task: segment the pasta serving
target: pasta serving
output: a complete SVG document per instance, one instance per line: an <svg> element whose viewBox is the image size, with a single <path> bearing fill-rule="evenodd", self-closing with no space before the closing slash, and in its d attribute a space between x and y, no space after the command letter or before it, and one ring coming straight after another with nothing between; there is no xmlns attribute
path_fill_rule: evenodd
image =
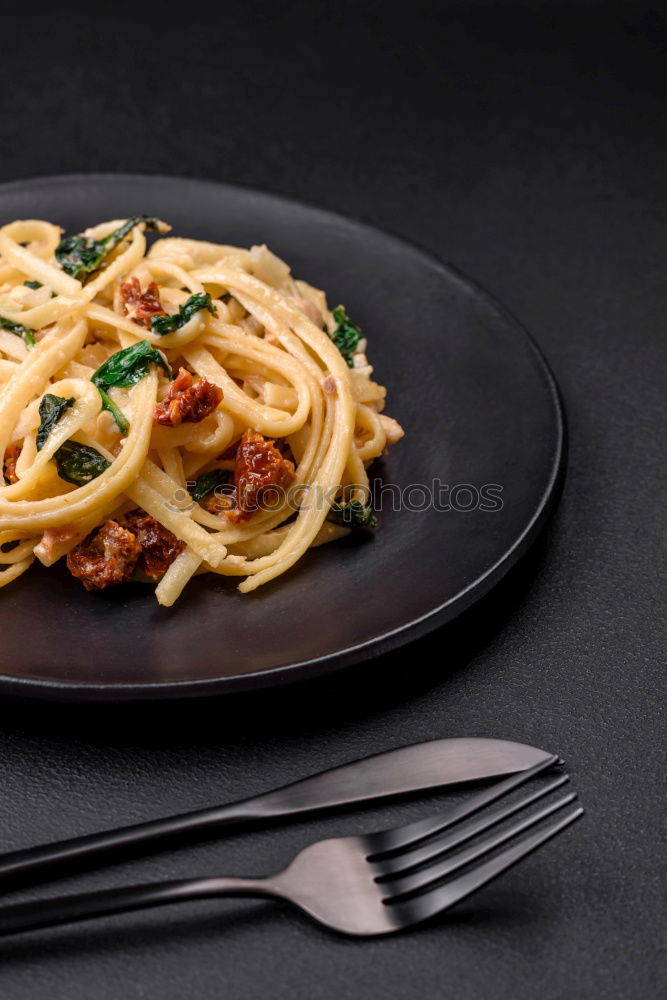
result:
<svg viewBox="0 0 667 1000"><path fill-rule="evenodd" d="M89 591L136 578L154 581L158 602L171 606L194 575L204 571L243 578L238 589L247 593L287 571L310 548L375 523L369 500L367 466L404 433L398 423L382 413L387 390L372 379L364 339L341 305L330 312L324 293L291 275L290 268L263 245L246 249L166 236L168 225L144 216L104 223L64 239L60 228L43 220L16 221L0 229L0 445L4 476L0 491L0 587L17 578L36 560L49 567L62 558ZM147 251L147 229L160 234Z"/></svg>

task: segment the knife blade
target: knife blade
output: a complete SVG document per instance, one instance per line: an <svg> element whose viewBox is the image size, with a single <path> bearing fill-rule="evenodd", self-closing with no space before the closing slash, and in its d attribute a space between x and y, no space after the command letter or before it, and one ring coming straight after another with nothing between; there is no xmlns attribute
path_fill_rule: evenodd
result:
<svg viewBox="0 0 667 1000"><path fill-rule="evenodd" d="M543 751L527 745L498 739L476 738L449 738L423 742L387 751L322 772L246 801L268 818L341 807L352 804L511 774L528 768L551 756Z"/></svg>
<svg viewBox="0 0 667 1000"><path fill-rule="evenodd" d="M91 867L90 863L124 859L148 847L156 847L200 838L202 834L230 827L252 826L274 819L314 812L511 774L528 768L550 757L548 753L524 744L490 738L451 738L425 742L387 751L322 772L260 795L232 803L0 855L0 882L5 889L18 887L35 881L35 876L66 874L75 869Z"/></svg>

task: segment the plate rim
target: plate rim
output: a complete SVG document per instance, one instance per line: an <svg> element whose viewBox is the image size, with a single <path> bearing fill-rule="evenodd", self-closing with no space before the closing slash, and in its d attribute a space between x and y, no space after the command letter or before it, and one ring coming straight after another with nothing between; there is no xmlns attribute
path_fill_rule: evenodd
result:
<svg viewBox="0 0 667 1000"><path fill-rule="evenodd" d="M530 520L518 537L488 569L455 595L415 619L344 649L263 670L226 677L129 683L75 682L35 677L20 677L0 672L0 694L35 700L77 703L123 703L189 699L247 692L288 685L318 677L367 661L410 643L451 622L487 595L525 555L541 532L557 503L565 473L567 442L567 425L562 395L551 367L535 338L513 312L484 287L451 262L409 238L375 225L307 201L247 185L230 183L186 175L145 172L80 172L46 174L0 182L0 197L6 192L47 185L62 185L85 181L117 182L146 181L192 184L243 192L272 201L307 209L332 221L338 220L381 235L409 249L439 271L447 273L500 316L528 343L537 366L544 378L553 407L557 439L548 481Z"/></svg>

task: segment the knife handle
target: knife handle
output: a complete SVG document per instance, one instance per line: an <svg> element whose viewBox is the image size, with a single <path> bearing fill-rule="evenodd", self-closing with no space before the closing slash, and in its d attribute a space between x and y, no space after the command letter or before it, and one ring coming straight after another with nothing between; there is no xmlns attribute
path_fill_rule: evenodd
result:
<svg viewBox="0 0 667 1000"><path fill-rule="evenodd" d="M37 846L0 855L0 889L10 890L55 876L64 876L72 872L127 859L152 847L164 848L195 841L210 831L231 827L244 827L276 818L316 811L329 803L325 800L320 802L315 791L321 787L320 779L330 772L324 772L256 796L227 804Z"/></svg>
<svg viewBox="0 0 667 1000"><path fill-rule="evenodd" d="M223 806L215 807L60 841L7 853L0 855L0 889L18 888L41 880L32 876L67 875L73 871L92 867L99 862L108 863L129 858L142 848L182 843L196 839L208 830L232 826L242 826L269 819L271 814L261 807L263 796Z"/></svg>

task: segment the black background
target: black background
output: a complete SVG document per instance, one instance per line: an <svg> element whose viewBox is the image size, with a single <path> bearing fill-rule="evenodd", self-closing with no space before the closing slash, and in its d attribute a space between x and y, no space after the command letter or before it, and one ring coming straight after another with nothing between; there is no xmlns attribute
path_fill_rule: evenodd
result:
<svg viewBox="0 0 667 1000"><path fill-rule="evenodd" d="M240 701L138 709L39 707L5 702L0 706L1 844L5 849L252 793L348 758L424 738L470 734L508 736L563 753L588 812L584 822L443 920L405 937L365 942L335 938L288 910L253 902L193 905L33 935L0 944L0 991L4 1000L133 1000L137 998L367 998L456 997L460 1000L655 997L664 985L664 848L659 847L664 807L664 605L660 598L660 548L664 543L664 430L667 230L665 100L667 89L667 15L661 8L609 3L411 2L398 12L385 3L223 3L214 13L185 8L138 13L122 2L81 18L70 11L2 17L0 180L79 170L152 171L199 176L261 187L341 211L407 236L472 274L517 314L543 347L560 382L570 423L569 470L561 506L543 544L500 590L456 627L337 680ZM209 872L260 873L279 867L302 845L322 834L357 831L425 811L414 803L307 823L171 853L71 881L77 886Z"/></svg>

